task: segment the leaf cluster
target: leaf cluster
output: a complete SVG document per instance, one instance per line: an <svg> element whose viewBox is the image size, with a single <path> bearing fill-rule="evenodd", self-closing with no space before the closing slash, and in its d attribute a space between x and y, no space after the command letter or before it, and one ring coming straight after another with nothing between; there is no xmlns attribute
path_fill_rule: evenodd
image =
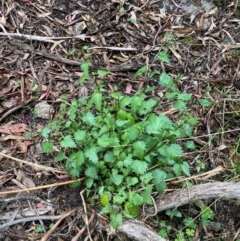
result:
<svg viewBox="0 0 240 241"><path fill-rule="evenodd" d="M166 179L184 174L190 176L189 164L182 158L183 148L178 142L178 138L191 136L193 127L198 121L194 118L189 116L184 108L180 105L178 122L174 122L166 116L154 113L155 107L161 104L160 100L155 98L149 98L143 93L137 93L131 97L115 92L108 96L96 89L89 98L81 98L72 102L69 107L64 101L61 105L60 116L42 130L42 136L46 139L42 146L45 153L52 153L54 144L58 146L59 150L54 161L65 163L65 168L74 179L82 175L86 176L85 183L89 191L98 190L98 200L101 204L103 213L109 213L113 226L116 227L122 220L122 214L127 217L138 217L139 208L143 203L152 204L151 194L154 189L161 193L166 189ZM192 98L188 94L181 95L170 76L164 73L159 77L159 84L168 88L170 92L175 93L172 97L184 104Z"/></svg>

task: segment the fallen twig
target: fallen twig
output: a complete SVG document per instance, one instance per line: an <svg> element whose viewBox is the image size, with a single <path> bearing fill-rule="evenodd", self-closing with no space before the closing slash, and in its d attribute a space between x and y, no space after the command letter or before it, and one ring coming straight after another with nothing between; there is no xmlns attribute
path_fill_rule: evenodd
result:
<svg viewBox="0 0 240 241"><path fill-rule="evenodd" d="M4 224L2 225L0 225L0 230L2 230L8 227L15 225L19 223L30 222L30 221L47 220L56 220L62 217L60 216L62 215L56 216L49 216L43 215L45 216L37 216L31 217L20 219L15 220Z"/></svg>
<svg viewBox="0 0 240 241"><path fill-rule="evenodd" d="M68 217L69 216L76 211L76 208L72 210L65 213L60 216L60 218L47 233L42 237L41 241L47 241L49 237L58 226L64 218Z"/></svg>

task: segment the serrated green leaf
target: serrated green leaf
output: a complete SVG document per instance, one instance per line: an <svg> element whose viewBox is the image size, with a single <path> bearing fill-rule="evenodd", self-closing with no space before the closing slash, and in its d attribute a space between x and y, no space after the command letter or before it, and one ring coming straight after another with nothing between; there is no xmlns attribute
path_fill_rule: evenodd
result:
<svg viewBox="0 0 240 241"><path fill-rule="evenodd" d="M118 119L116 122L116 124L118 127L122 127L129 123L129 121L127 120L122 120Z"/></svg>
<svg viewBox="0 0 240 241"><path fill-rule="evenodd" d="M89 160L90 160L94 163L96 163L94 164L98 163L98 158L97 151L96 147L92 147L90 148L85 150L85 154L87 158L88 156Z"/></svg>
<svg viewBox="0 0 240 241"><path fill-rule="evenodd" d="M172 99L176 98L177 95L178 97L179 92L177 91L173 92L167 92L165 95L166 98L168 99Z"/></svg>
<svg viewBox="0 0 240 241"><path fill-rule="evenodd" d="M89 112L85 114L82 118L83 121L87 124L91 126L97 125L96 124L96 123L94 115L90 112Z"/></svg>
<svg viewBox="0 0 240 241"><path fill-rule="evenodd" d="M164 62L170 64L170 60L168 56L168 52L167 49L163 49L165 50L160 51L158 55L158 60L161 60L159 61Z"/></svg>
<svg viewBox="0 0 240 241"><path fill-rule="evenodd" d="M101 136L100 138L98 138L97 142L99 146L103 147L107 147L111 145L111 139L106 135Z"/></svg>
<svg viewBox="0 0 240 241"><path fill-rule="evenodd" d="M163 115L160 115L158 116L154 114L150 114L148 119L147 121L147 125L146 130L148 134L159 134L162 129L170 129L172 128L172 124L171 120L167 117Z"/></svg>
<svg viewBox="0 0 240 241"><path fill-rule="evenodd" d="M71 120L75 120L76 116L76 113L78 109L78 106L76 101L73 101L71 104L70 108L68 112L68 115Z"/></svg>
<svg viewBox="0 0 240 241"><path fill-rule="evenodd" d="M137 217L138 215L139 208L138 206L133 204L133 203L129 201L127 202L126 202L125 206L125 210L126 214L131 216L132 217Z"/></svg>
<svg viewBox="0 0 240 241"><path fill-rule="evenodd" d="M155 106L157 105L158 101L154 99L148 99L147 101L143 101L140 107L139 112L140 115L145 115L149 113L153 112Z"/></svg>
<svg viewBox="0 0 240 241"><path fill-rule="evenodd" d="M60 150L57 154L57 156L55 158L55 162L59 162L65 159L65 156L63 152L61 151Z"/></svg>
<svg viewBox="0 0 240 241"><path fill-rule="evenodd" d="M81 142L81 141L85 140L86 136L86 131L81 130L77 130L74 134L74 138L77 143Z"/></svg>
<svg viewBox="0 0 240 241"><path fill-rule="evenodd" d="M125 96L125 97L121 99L120 104L120 109L124 110L126 106L128 106L131 102L131 97L127 96Z"/></svg>
<svg viewBox="0 0 240 241"><path fill-rule="evenodd" d="M99 77L104 77L108 75L109 74L111 74L111 72L106 70L98 70L97 73Z"/></svg>
<svg viewBox="0 0 240 241"><path fill-rule="evenodd" d="M149 205L151 205L153 202L151 196L152 188L151 185L149 190L149 188L147 189L143 192L141 193L143 194L141 194L143 198L143 202Z"/></svg>
<svg viewBox="0 0 240 241"><path fill-rule="evenodd" d="M134 156L139 158L141 159L144 155L146 147L146 146L145 142L141 141L136 141L138 142L134 142L133 147L133 154Z"/></svg>
<svg viewBox="0 0 240 241"><path fill-rule="evenodd" d="M147 66L144 66L139 69L137 71L134 76L136 77L141 76L147 71Z"/></svg>
<svg viewBox="0 0 240 241"><path fill-rule="evenodd" d="M98 111L100 111L102 107L102 93L96 92L92 94L92 96L91 101L95 104Z"/></svg>
<svg viewBox="0 0 240 241"><path fill-rule="evenodd" d="M47 154L51 154L53 150L53 143L50 141L46 141L48 142L44 142L43 141L42 146L43 151Z"/></svg>
<svg viewBox="0 0 240 241"><path fill-rule="evenodd" d="M178 95L178 99L184 101L190 101L192 96L191 94L185 93L179 93Z"/></svg>
<svg viewBox="0 0 240 241"><path fill-rule="evenodd" d="M123 175L118 174L118 170L116 169L112 169L112 173L111 178L114 184L118 186L119 185L122 183L123 179Z"/></svg>
<svg viewBox="0 0 240 241"><path fill-rule="evenodd" d="M174 102L173 107L174 108L178 109L182 111L186 111L186 103L185 102L181 100L178 100Z"/></svg>
<svg viewBox="0 0 240 241"><path fill-rule="evenodd" d="M199 99L199 104L200 102L201 106L206 107L210 107L211 106L211 102L206 99Z"/></svg>
<svg viewBox="0 0 240 241"><path fill-rule="evenodd" d="M66 135L62 141L60 143L61 147L66 148L76 148L76 145L71 135Z"/></svg>
<svg viewBox="0 0 240 241"><path fill-rule="evenodd" d="M122 214L120 213L111 213L110 216L111 224L114 229L118 229L117 228L122 222Z"/></svg>
<svg viewBox="0 0 240 241"><path fill-rule="evenodd" d="M114 161L115 158L114 157L113 152L107 151L109 152L106 152L104 156L104 160L106 163L110 163Z"/></svg>
<svg viewBox="0 0 240 241"><path fill-rule="evenodd" d="M76 168L80 169L82 165L83 165L85 161L85 157L83 152L81 151L77 151L79 152L76 152L74 157L75 159Z"/></svg>
<svg viewBox="0 0 240 241"><path fill-rule="evenodd" d="M142 95L137 95L132 97L131 100L131 112L134 116L136 114L139 109L139 108L144 100L144 96L145 97L142 93Z"/></svg>
<svg viewBox="0 0 240 241"><path fill-rule="evenodd" d="M152 173L153 177L156 182L160 182L164 181L167 177L167 176L166 172L160 169L155 169Z"/></svg>
<svg viewBox="0 0 240 241"><path fill-rule="evenodd" d="M186 142L186 146L187 148L192 150L196 148L196 146L194 142L194 141L191 140Z"/></svg>
<svg viewBox="0 0 240 241"><path fill-rule="evenodd" d="M140 178L144 185L145 184L146 185L147 184L152 180L153 176L152 177L152 172L147 172L149 173L146 173L140 176Z"/></svg>
<svg viewBox="0 0 240 241"><path fill-rule="evenodd" d="M191 125L197 125L199 122L197 118L193 117L189 117L187 120L187 123Z"/></svg>
<svg viewBox="0 0 240 241"><path fill-rule="evenodd" d="M81 70L86 74L89 74L89 62L83 62L80 66Z"/></svg>
<svg viewBox="0 0 240 241"><path fill-rule="evenodd" d="M133 161L131 156L127 156L124 160L123 162L125 167L127 167L131 165Z"/></svg>
<svg viewBox="0 0 240 241"><path fill-rule="evenodd" d="M113 200L114 204L121 205L126 201L127 197L127 196L126 192L123 192L119 193L113 197Z"/></svg>
<svg viewBox="0 0 240 241"><path fill-rule="evenodd" d="M92 186L94 182L94 179L90 177L87 177L85 180L85 182L88 189L89 187L89 190Z"/></svg>
<svg viewBox="0 0 240 241"><path fill-rule="evenodd" d="M136 177L132 177L128 179L128 184L132 186L136 185L138 182L138 178Z"/></svg>
<svg viewBox="0 0 240 241"><path fill-rule="evenodd" d="M44 127L41 132L41 136L45 138L48 138L50 133L51 133L51 129L48 127Z"/></svg>
<svg viewBox="0 0 240 241"><path fill-rule="evenodd" d="M135 205L139 206L143 204L144 202L143 197L139 194L135 192L133 192L131 196L130 201Z"/></svg>
<svg viewBox="0 0 240 241"><path fill-rule="evenodd" d="M180 157L181 157L181 156L183 152L182 147L180 145L176 144L170 144L170 145L166 147L166 153L167 157L171 158Z"/></svg>
<svg viewBox="0 0 240 241"><path fill-rule="evenodd" d="M183 173L188 176L190 176L190 168L188 163L187 162L183 162L181 165Z"/></svg>
<svg viewBox="0 0 240 241"><path fill-rule="evenodd" d="M184 124L186 125L182 125L184 126L182 127L187 137L188 135L189 137L192 136L192 132L193 130L192 126L188 125L190 124Z"/></svg>
<svg viewBox="0 0 240 241"><path fill-rule="evenodd" d="M79 174L79 170L77 169L70 169L70 175L74 178L78 178L80 173Z"/></svg>
<svg viewBox="0 0 240 241"><path fill-rule="evenodd" d="M131 167L133 172L140 175L145 173L147 170L148 166L146 162L138 160L134 160L132 163L132 167Z"/></svg>
<svg viewBox="0 0 240 241"><path fill-rule="evenodd" d="M85 175L88 177L95 179L97 179L97 173L96 168L92 166L88 166L85 171Z"/></svg>
<svg viewBox="0 0 240 241"><path fill-rule="evenodd" d="M101 209L100 214L106 214L110 213L110 212L112 209L111 205L107 205Z"/></svg>
<svg viewBox="0 0 240 241"><path fill-rule="evenodd" d="M89 76L89 74L88 73L84 73L79 79L79 81L78 79L79 84L83 84L85 81Z"/></svg>
<svg viewBox="0 0 240 241"><path fill-rule="evenodd" d="M175 165L174 163L173 170L176 176L180 176L182 173L182 168L180 164L178 163L176 163Z"/></svg>
<svg viewBox="0 0 240 241"><path fill-rule="evenodd" d="M166 188L167 187L166 182L157 182L156 181L155 186L159 194L163 193Z"/></svg>

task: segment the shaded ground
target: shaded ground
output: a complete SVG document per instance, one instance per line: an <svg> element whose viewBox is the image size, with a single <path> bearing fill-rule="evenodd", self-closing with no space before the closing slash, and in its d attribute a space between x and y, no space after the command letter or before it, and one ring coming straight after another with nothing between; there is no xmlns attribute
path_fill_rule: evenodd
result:
<svg viewBox="0 0 240 241"><path fill-rule="evenodd" d="M0 102L0 147L1 153L37 164L62 170L64 168L55 164L50 157L42 154L41 145L42 139L39 134L42 128L53 118L58 115L59 99L63 96L69 101L90 94L94 87L94 82L89 81L81 85L77 84L81 71L79 65L86 60L91 59L91 71L102 69L110 70L112 74L95 81L104 83L108 93L117 87L123 92L133 93L152 84L157 87L149 95L161 97L165 91L157 85L157 74L165 71L178 81L179 88L184 92L191 93L196 98L188 110L202 122L195 130L195 141L198 146L198 151L186 154L194 170L196 158L206 164L202 171L210 170L220 165L229 169L234 166L235 173L231 170L214 179L224 181L237 175L240 167L238 149L239 109L240 65L240 7L238 1L204 1L200 3L192 1L116 1L80 1L72 0L50 1L14 1L4 0L0 8ZM1 195L0 214L11 218L13 210L21 209L24 217L33 206L40 208L46 213L50 211L52 215L58 215L77 206L80 211L64 220L49 240L71 240L85 224L79 190L71 189L67 186L34 191L34 196L41 199L30 200L29 196L14 195L12 199L7 201L8 195ZM62 177L46 170L39 170L0 156L0 172L1 190L8 192L22 186L31 187L61 182ZM240 205L236 202L217 200L214 212L216 218L212 221L221 223L221 229L204 229L199 236L208 236L207 239L219 238L224 239L235 235L239 225L239 216L235 217ZM37 223L32 221L13 225L2 233L2 240L39 240L44 234L36 232ZM161 214L148 220L148 224L158 232L160 228L156 221L164 219L178 229L179 219L170 220L168 216ZM45 119L34 107L46 100L53 108L54 112ZM185 217L198 215L199 207L183 206L181 211ZM134 73L143 66L147 66L156 74L152 76L144 75L136 77ZM90 227L92 231L100 218L101 225L109 225L107 218L96 216ZM199 103L200 98L205 98L215 103L211 109L202 107ZM170 62L166 63L159 61L159 52L167 50ZM98 240L107 240L107 234L95 231L92 236ZM172 108L172 103L166 102L156 111L165 112ZM54 204L49 211L47 204L40 207L40 203L49 200ZM49 228L49 221L42 221L41 224ZM177 232L172 232L169 238L173 240ZM113 240L117 237L113 235L108 240ZM194 180L194 185L202 180ZM120 240L128 240L123 235ZM81 237L87 237L86 231ZM3 225L7 220L1 219ZM203 230L199 226L196 230Z"/></svg>

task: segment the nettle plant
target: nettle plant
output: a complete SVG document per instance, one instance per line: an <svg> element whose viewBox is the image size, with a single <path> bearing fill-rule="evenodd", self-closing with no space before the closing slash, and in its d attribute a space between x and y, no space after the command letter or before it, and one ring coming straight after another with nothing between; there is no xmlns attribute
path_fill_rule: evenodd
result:
<svg viewBox="0 0 240 241"><path fill-rule="evenodd" d="M183 147L178 142L178 138L188 137L192 135L193 126L197 124L197 119L187 113L186 102L191 101L191 95L180 92L171 77L165 73L161 73L158 84L167 88L166 98L173 100L173 107L179 109L177 121L173 121L165 115L159 115L154 112L155 107L159 106L162 101L158 98L148 98L145 93L139 92L131 96L116 92L104 96L102 86L96 86L95 90L90 97L81 98L70 103L62 102L60 110L60 114L55 120L42 130L42 135L45 139L42 145L44 151L49 154L54 153L54 145L59 149L55 159L56 162L64 162L66 170L74 178L85 176L85 184L87 188L89 197L95 197L88 200L102 205L102 212L110 215L112 226L116 227L122 222L123 216L130 218L138 216L140 206L144 204L152 204L151 194L154 190L162 193L166 187L166 179L182 175L190 175L189 164L182 159L183 148L193 148L193 142L186 142Z"/></svg>

